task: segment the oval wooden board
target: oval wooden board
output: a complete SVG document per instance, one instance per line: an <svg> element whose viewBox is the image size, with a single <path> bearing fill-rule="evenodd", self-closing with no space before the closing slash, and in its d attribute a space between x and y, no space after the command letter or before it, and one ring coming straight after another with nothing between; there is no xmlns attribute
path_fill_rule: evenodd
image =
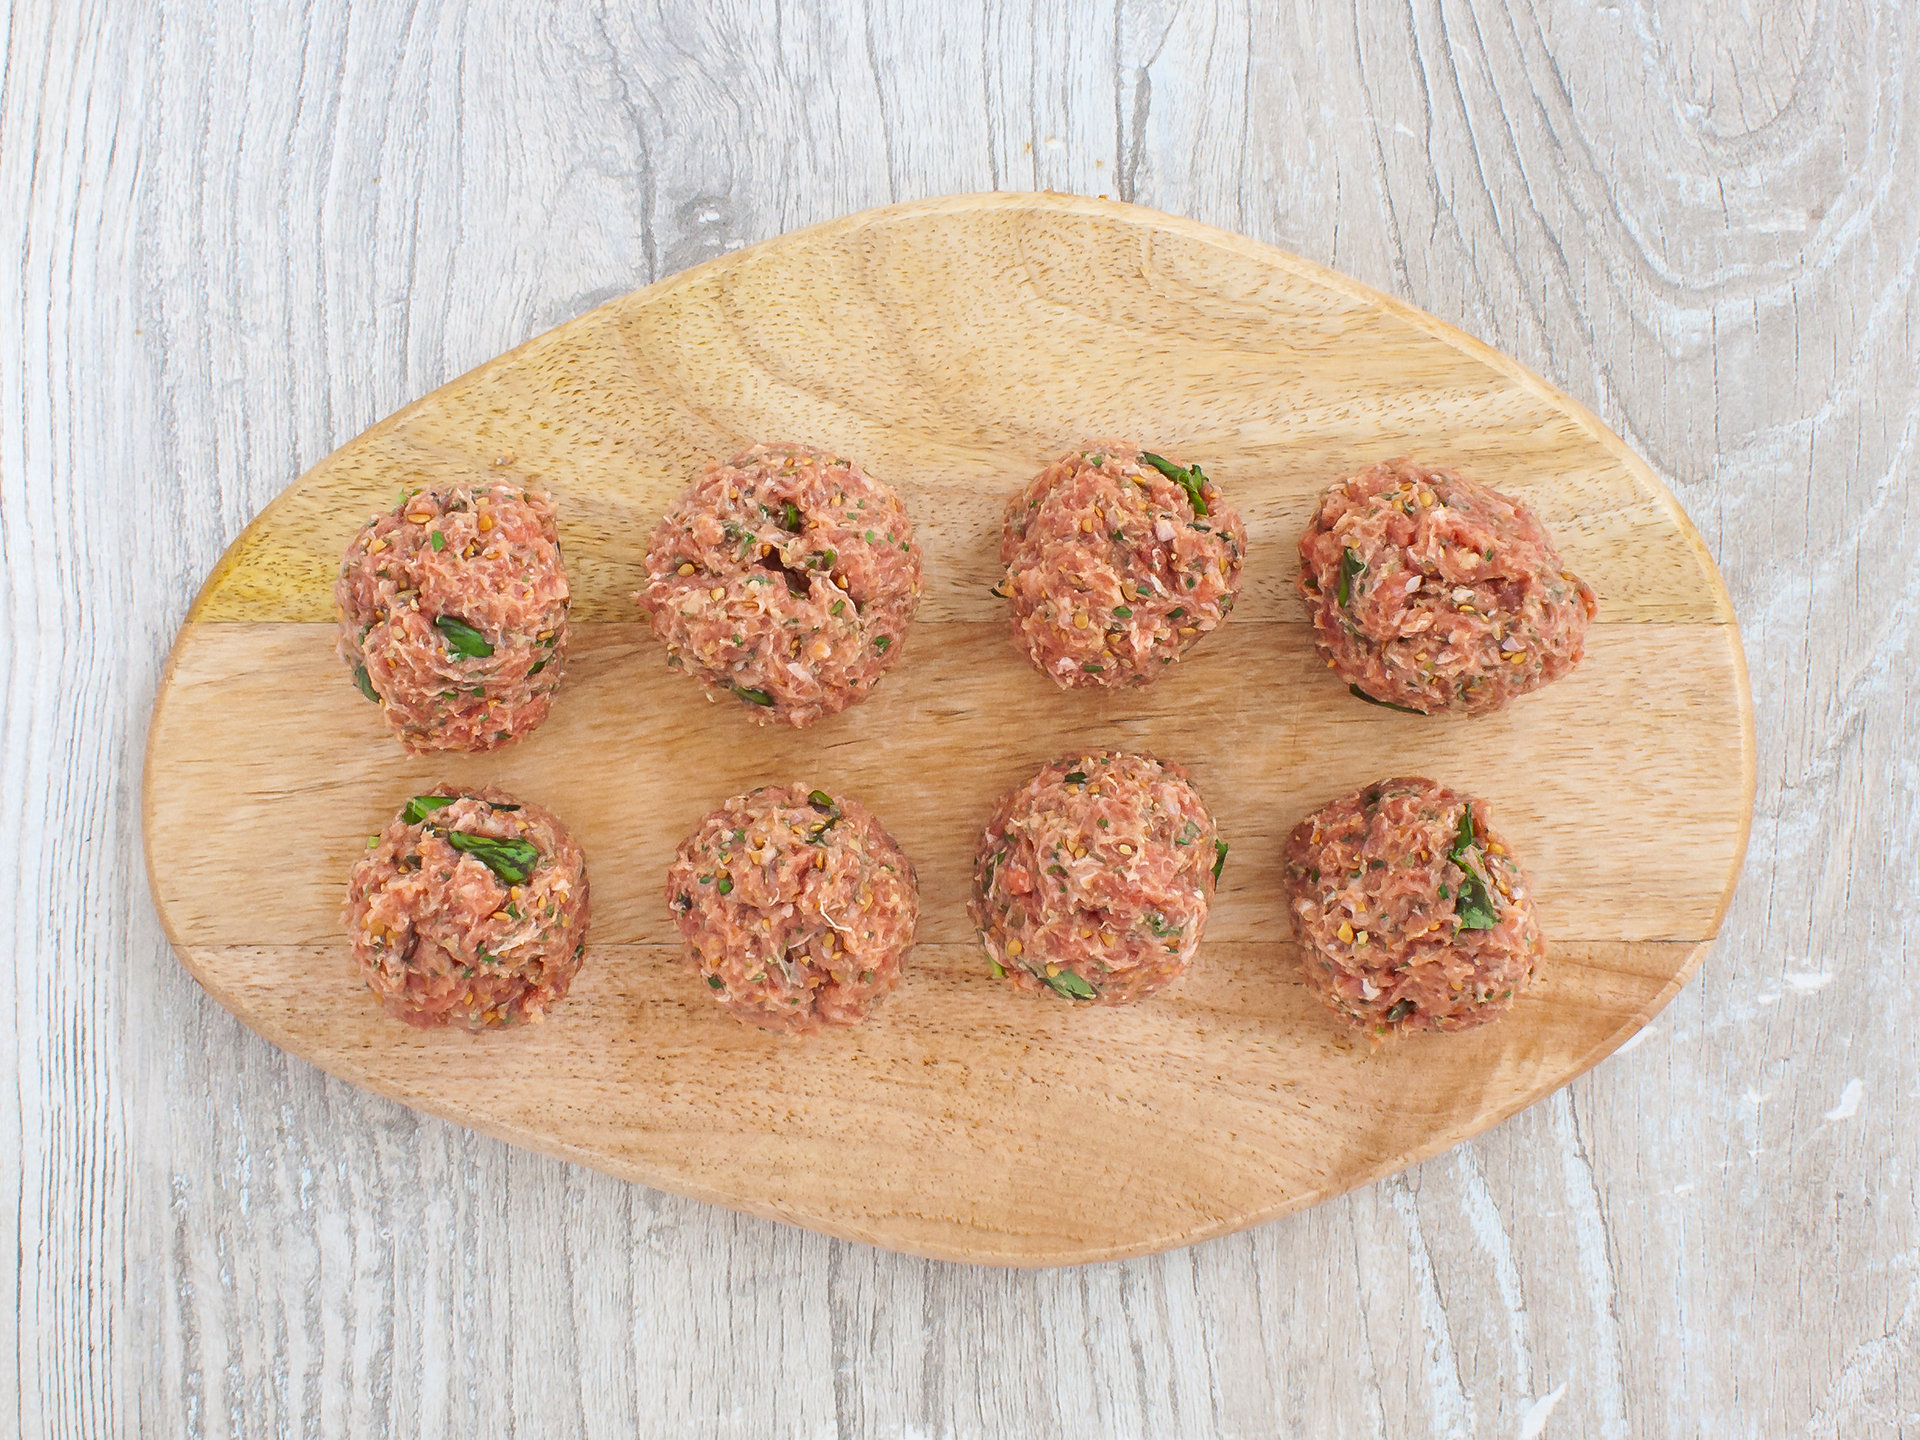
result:
<svg viewBox="0 0 1920 1440"><path fill-rule="evenodd" d="M1354 282L1243 238L1130 206L1062 196L988 195L902 205L836 221L723 257L590 312L449 384L352 441L299 479L231 547L182 626L156 706L146 772L145 825L150 884L175 948L206 990L269 1040L338 1076L485 1133L669 1190L900 1250L965 1261L1048 1265L1140 1254L1227 1232L1326 1198L1469 1137L1570 1080L1626 1039L1683 985L1717 930L1742 859L1754 781L1750 696L1728 598L1696 534L1648 468L1580 406L1485 346ZM867 704L803 733L760 731L668 669L632 605L650 525L702 464L760 437L808 439L846 454L902 490L927 552L929 591L899 666ZM1536 507L1602 605L1579 673L1487 720L1419 719L1359 705L1317 665L1292 584L1296 539L1320 490L1354 468L1401 453L1464 466ZM1306 810L1364 782L1421 772L1485 797L1531 870L1551 951L1538 985L1501 1025L1371 1049L1336 1030L1301 985L1277 883L1283 837ZM331 581L349 534L400 489L503 472L535 478L558 496L578 623L567 686L542 731L493 757L422 760L403 755L333 656ZM1196 971L1159 998L1124 1010L1084 1009L1016 994L988 977L964 913L971 847L994 799L1054 755L1100 745L1147 749L1188 763L1234 849ZM877 811L920 869L924 925L903 986L869 1025L795 1044L737 1026L683 968L659 886L674 845L708 807L755 784L789 778L855 794ZM441 780L499 783L560 813L587 849L596 904L588 965L545 1026L483 1037L411 1031L380 1012L352 972L338 917L348 865L403 798ZM1245 592L1231 624L1147 692L1061 695L1010 647L992 585L1001 501L1052 456L1102 435L1136 438L1203 463L1244 510L1251 538Z"/></svg>

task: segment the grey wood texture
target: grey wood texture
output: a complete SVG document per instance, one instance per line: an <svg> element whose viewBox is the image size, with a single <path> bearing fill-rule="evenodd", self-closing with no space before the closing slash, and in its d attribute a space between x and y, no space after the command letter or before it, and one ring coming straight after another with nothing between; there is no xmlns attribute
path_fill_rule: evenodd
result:
<svg viewBox="0 0 1920 1440"><path fill-rule="evenodd" d="M663 0L626 9L543 2L18 0L0 41L0 547L0 893L14 1020L0 1029L0 1238L16 1241L0 1283L0 1423L23 1434L1920 1436L1920 1003L1908 974L1920 925L1915 452L1920 435L1920 11L1908 0L1122 0L1118 2ZM1484 337L1592 405L1666 476L1719 558L1743 626L1758 715L1760 789L1747 871L1715 953L1639 1043L1499 1129L1397 1178L1252 1232L1154 1258L1069 1271L1006 1273L904 1259L666 1196L495 1144L341 1085L264 1044L206 999L170 956L145 893L137 792L148 710L168 643L198 583L245 521L308 465L408 399L598 301L729 248L877 202L999 187L1107 193L1235 229L1337 267Z"/></svg>

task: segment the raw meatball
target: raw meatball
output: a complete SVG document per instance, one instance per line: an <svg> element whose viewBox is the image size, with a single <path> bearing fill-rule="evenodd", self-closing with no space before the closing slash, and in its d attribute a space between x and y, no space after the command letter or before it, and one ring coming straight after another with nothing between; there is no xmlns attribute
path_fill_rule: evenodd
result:
<svg viewBox="0 0 1920 1440"><path fill-rule="evenodd" d="M895 662L922 591L922 558L905 511L895 492L845 460L790 446L758 445L722 465L714 465L661 520L648 544L648 587L634 598L651 613L653 632L667 645L670 666L684 666L716 694L740 704L755 723L784 722L800 728L860 701Z"/></svg>
<svg viewBox="0 0 1920 1440"><path fill-rule="evenodd" d="M1240 517L1196 466L1188 468L1128 444L1107 442L1074 451L1051 465L1008 503L1000 558L1006 573L995 593L1008 598L1014 641L1062 689L1149 684L1209 632L1224 623L1237 595L1247 538Z"/></svg>
<svg viewBox="0 0 1920 1440"><path fill-rule="evenodd" d="M1419 713L1483 714L1568 673L1583 658L1586 630L1597 609L1593 589L1567 570L1543 527L1528 508L1487 486L1449 471L1427 470L1403 459L1374 466L1330 488L1300 542L1299 591L1310 607L1319 653L1360 698Z"/></svg>
<svg viewBox="0 0 1920 1440"><path fill-rule="evenodd" d="M899 981L904 957L914 943L919 901L914 867L874 816L855 801L796 785L755 789L708 814L680 847L667 876L665 896L687 945L687 960L717 1001L744 1023L796 1035L860 1022Z"/></svg>
<svg viewBox="0 0 1920 1440"><path fill-rule="evenodd" d="M589 921L589 893L583 852L551 813L492 789L460 791L445 786L411 799L351 869L345 918L356 965L389 1013L420 1029L457 1021L475 1030L543 1020L546 1007L563 998L582 963Z"/></svg>
<svg viewBox="0 0 1920 1440"><path fill-rule="evenodd" d="M1289 836L1286 868L1290 916L1302 949L1306 983L1347 1025L1375 1032L1466 1029L1498 1018L1527 986L1543 953L1542 936L1521 868L1489 824L1485 805L1422 778L1387 779L1335 801L1302 821Z"/></svg>
<svg viewBox="0 0 1920 1440"><path fill-rule="evenodd" d="M996 976L1004 976L1017 988L1110 1005L1132 1003L1166 986L1185 972L1196 954L1227 848L1183 767L1144 755L1101 752L1054 761L1000 803L977 848L970 912Z"/></svg>
<svg viewBox="0 0 1920 1440"><path fill-rule="evenodd" d="M412 492L391 513L374 517L348 545L334 592L342 616L337 649L363 693L380 705L386 722L409 751L488 751L518 738L542 723L563 676L568 635L569 588L562 562L552 502L543 492L502 482Z"/></svg>

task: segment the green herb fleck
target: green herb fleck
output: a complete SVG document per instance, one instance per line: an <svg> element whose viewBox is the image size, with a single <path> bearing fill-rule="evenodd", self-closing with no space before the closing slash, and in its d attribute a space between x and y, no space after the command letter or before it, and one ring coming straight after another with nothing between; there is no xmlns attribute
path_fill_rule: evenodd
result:
<svg viewBox="0 0 1920 1440"><path fill-rule="evenodd" d="M1212 870L1212 877L1217 887L1230 847L1228 843L1223 840L1215 839L1216 860Z"/></svg>
<svg viewBox="0 0 1920 1440"><path fill-rule="evenodd" d="M1063 969L1059 974L1050 977L1043 972L1037 977L1059 994L1069 999L1092 1000L1097 998L1098 992L1089 982L1073 972Z"/></svg>
<svg viewBox="0 0 1920 1440"><path fill-rule="evenodd" d="M452 804L461 796L422 795L413 797L407 803L401 815L407 824L418 824L424 821L428 815Z"/></svg>
<svg viewBox="0 0 1920 1440"><path fill-rule="evenodd" d="M446 537L442 531L432 531L429 538L432 549L436 552L443 551L447 542Z"/></svg>
<svg viewBox="0 0 1920 1440"><path fill-rule="evenodd" d="M797 533L801 531L803 527L802 515L795 503L789 500L783 504L782 522L783 528L790 532Z"/></svg>
<svg viewBox="0 0 1920 1440"><path fill-rule="evenodd" d="M891 637L882 635L876 638L873 643L875 648L879 650L884 651L891 645Z"/></svg>
<svg viewBox="0 0 1920 1440"><path fill-rule="evenodd" d="M453 653L464 658L488 658L494 654L494 649L481 632L459 620L444 615L437 618L434 623L447 640L449 648Z"/></svg>
<svg viewBox="0 0 1920 1440"><path fill-rule="evenodd" d="M1447 857L1462 870L1464 877L1458 888L1455 911L1461 929L1492 929L1499 923L1497 905L1485 880L1468 865L1468 858L1475 842L1471 805L1463 808L1454 844Z"/></svg>
<svg viewBox="0 0 1920 1440"><path fill-rule="evenodd" d="M817 789L810 792L808 798L809 803L812 807L825 812L833 811L836 807L832 797L822 790Z"/></svg>
<svg viewBox="0 0 1920 1440"><path fill-rule="evenodd" d="M1158 455L1143 451L1140 458L1181 487L1187 494L1197 519L1204 518L1209 513L1203 495L1203 486L1206 478L1198 465L1185 468L1178 466Z"/></svg>
<svg viewBox="0 0 1920 1440"><path fill-rule="evenodd" d="M1350 693L1356 697L1368 703L1379 707L1415 715L1427 715L1425 712L1378 699L1361 690L1356 683L1349 686Z"/></svg>
<svg viewBox="0 0 1920 1440"><path fill-rule="evenodd" d="M1064 777L1064 783L1071 784L1084 784L1088 777L1085 771L1074 771L1067 773Z"/></svg>
<svg viewBox="0 0 1920 1440"><path fill-rule="evenodd" d="M380 697L371 684L370 676L367 667L363 664L356 667L354 673L354 680L357 687L368 700L379 703Z"/></svg>
<svg viewBox="0 0 1920 1440"><path fill-rule="evenodd" d="M1360 576L1368 567L1352 549L1348 548L1343 551L1343 557L1336 589L1336 600L1339 605L1344 607L1348 605L1352 592L1352 582Z"/></svg>
<svg viewBox="0 0 1920 1440"><path fill-rule="evenodd" d="M724 989L724 983L722 979L716 975L710 975L705 978L711 989L718 991Z"/></svg>
<svg viewBox="0 0 1920 1440"><path fill-rule="evenodd" d="M538 674L551 662L546 659L542 659L529 667L527 674L529 679Z"/></svg>
<svg viewBox="0 0 1920 1440"><path fill-rule="evenodd" d="M1179 619L1185 616L1186 612L1185 607L1177 607L1168 612L1168 619Z"/></svg>
<svg viewBox="0 0 1920 1440"><path fill-rule="evenodd" d="M730 894L734 888L730 876L723 875L718 878L716 887L717 893L723 896Z"/></svg>
<svg viewBox="0 0 1920 1440"><path fill-rule="evenodd" d="M1112 613L1116 618L1127 619L1132 618L1133 612L1130 607L1122 606L1117 606L1113 608Z"/></svg>
<svg viewBox="0 0 1920 1440"><path fill-rule="evenodd" d="M831 607L829 612L831 616L838 616L842 614L845 608L846 601L843 599L838 601Z"/></svg>
<svg viewBox="0 0 1920 1440"><path fill-rule="evenodd" d="M735 685L730 687L733 693L746 702L763 707L770 707L775 703L770 694L764 691Z"/></svg>
<svg viewBox="0 0 1920 1440"><path fill-rule="evenodd" d="M525 883L540 859L540 851L525 839L502 840L458 831L448 831L445 837L453 848L480 860L501 880L510 885Z"/></svg>
<svg viewBox="0 0 1920 1440"><path fill-rule="evenodd" d="M1103 666L1093 663L1083 663L1082 668L1083 672L1094 673L1101 673L1103 670Z"/></svg>
<svg viewBox="0 0 1920 1440"><path fill-rule="evenodd" d="M1388 1023L1396 1023L1409 1017L1415 1009L1415 1003L1410 997L1396 1002L1386 1013L1385 1018Z"/></svg>

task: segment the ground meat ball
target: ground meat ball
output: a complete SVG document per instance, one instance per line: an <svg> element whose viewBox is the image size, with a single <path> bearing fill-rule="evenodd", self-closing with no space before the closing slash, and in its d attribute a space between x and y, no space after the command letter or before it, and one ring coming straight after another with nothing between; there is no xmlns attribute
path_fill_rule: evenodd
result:
<svg viewBox="0 0 1920 1440"><path fill-rule="evenodd" d="M651 613L653 632L667 645L670 666L684 666L718 696L740 705L756 723L784 722L799 728L860 701L895 662L922 591L922 558L904 507L893 491L848 461L789 446L759 445L708 471L662 519L648 544L648 587L634 598Z"/></svg>
<svg viewBox="0 0 1920 1440"><path fill-rule="evenodd" d="M1247 537L1241 519L1197 466L1188 468L1127 444L1106 442L1074 451L1051 465L1008 503L1000 557L1006 573L995 593L1008 597L1014 642L1062 689L1148 684L1228 616L1239 588Z"/></svg>
<svg viewBox="0 0 1920 1440"><path fill-rule="evenodd" d="M410 801L351 869L345 918L358 970L389 1013L420 1029L456 1021L476 1030L542 1020L547 1006L563 998L582 963L589 921L589 895L584 856L563 825L551 813L492 789L460 791L444 786Z"/></svg>
<svg viewBox="0 0 1920 1440"><path fill-rule="evenodd" d="M1584 655L1584 636L1597 608L1593 589L1566 570L1547 533L1530 510L1496 490L1462 476L1398 460L1374 466L1330 488L1301 540L1299 589L1311 612L1318 650L1339 676L1363 698L1423 713L1484 714L1571 671Z"/></svg>
<svg viewBox="0 0 1920 1440"><path fill-rule="evenodd" d="M667 876L665 896L687 945L686 959L718 1002L744 1023L796 1035L861 1022L900 979L903 959L914 942L919 903L915 869L876 818L856 801L797 785L755 789L708 814L680 847Z"/></svg>
<svg viewBox="0 0 1920 1440"><path fill-rule="evenodd" d="M565 669L569 596L551 501L544 493L505 483L414 492L361 529L347 548L334 593L342 616L337 649L364 694L379 703L386 721L409 751L487 751L527 734L545 719Z"/></svg>
<svg viewBox="0 0 1920 1440"><path fill-rule="evenodd" d="M1496 1019L1528 984L1543 953L1543 940L1522 870L1487 820L1486 805L1421 778L1397 778L1366 787L1317 811L1293 829L1286 851L1289 909L1309 986L1346 1024L1375 1032L1466 1029Z"/></svg>
<svg viewBox="0 0 1920 1440"><path fill-rule="evenodd" d="M995 973L1023 990L1112 1005L1132 1003L1161 989L1187 971L1205 928L1209 901L1228 850L1183 767L1142 755L1104 752L1054 761L1000 803L977 848L970 912Z"/></svg>

